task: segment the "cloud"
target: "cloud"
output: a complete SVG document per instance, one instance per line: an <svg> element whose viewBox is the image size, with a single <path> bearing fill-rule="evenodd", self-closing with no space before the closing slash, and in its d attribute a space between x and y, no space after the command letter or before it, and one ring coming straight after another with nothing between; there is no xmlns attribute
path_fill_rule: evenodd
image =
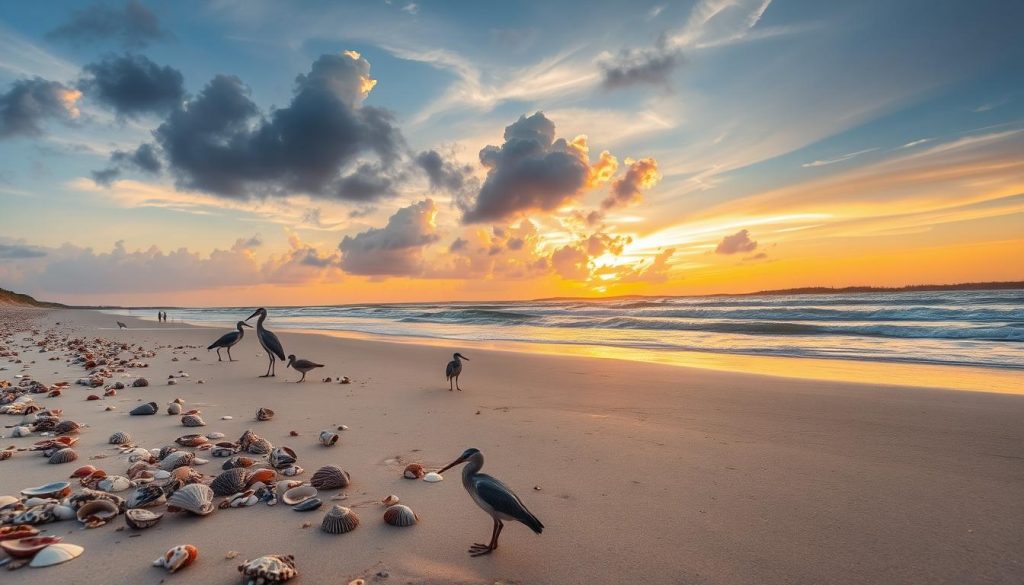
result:
<svg viewBox="0 0 1024 585"><path fill-rule="evenodd" d="M666 87L673 72L685 62L682 52L679 48L669 46L663 38L654 47L635 49L623 49L616 54L605 52L598 56L597 64L602 74L602 85L607 89L618 89L636 85L652 85Z"/></svg>
<svg viewBox="0 0 1024 585"><path fill-rule="evenodd" d="M20 136L36 136L42 134L41 124L48 119L67 121L78 117L80 113L76 105L82 93L59 82L36 78L15 81L7 92L0 95L0 140Z"/></svg>
<svg viewBox="0 0 1024 585"><path fill-rule="evenodd" d="M739 253L746 253L751 252L757 248L758 243L750 239L750 235L747 229L743 229L732 235L725 236L717 246L715 250L717 254L729 255Z"/></svg>
<svg viewBox="0 0 1024 585"><path fill-rule="evenodd" d="M0 243L0 258L7 260L17 260L33 258L38 258L46 256L46 251L38 247L20 244L12 244Z"/></svg>
<svg viewBox="0 0 1024 585"><path fill-rule="evenodd" d="M50 39L64 40L77 44L96 42L115 41L130 49L141 49L152 42L173 39L173 34L161 28L158 17L137 0L129 0L121 10L102 4L95 4L87 8L74 11L69 21L48 33Z"/></svg>
<svg viewBox="0 0 1024 585"><path fill-rule="evenodd" d="M365 161L366 155L374 155L383 169L390 169L403 153L404 141L389 111L361 104L376 82L369 77L370 64L356 52L348 51L341 54L325 54L314 62L309 73L296 78L294 95L289 105L262 115L243 83L236 77L219 75L181 109L174 111L154 133L166 156L179 188L194 189L230 198L289 194L295 192L331 199L364 201L381 196L386 192L379 177L369 182L366 167L354 169L355 175L342 175ZM377 190L368 183L375 182Z"/></svg>
<svg viewBox="0 0 1024 585"><path fill-rule="evenodd" d="M551 266L554 271L564 279L571 280L583 280L587 278L590 272L589 265L589 257L584 251L572 245L566 245L555 250L551 256Z"/></svg>
<svg viewBox="0 0 1024 585"><path fill-rule="evenodd" d="M810 168L835 164L846 161L867 153L875 151L880 149L875 147L842 155L833 159L817 160L800 165L805 168ZM912 143L908 143L905 147L921 143L924 141L916 141Z"/></svg>
<svg viewBox="0 0 1024 585"><path fill-rule="evenodd" d="M427 174L431 189L437 191L446 191L450 193L460 193L467 185L471 177L472 169L469 165L458 165L444 159L442 155L435 150L421 151L414 159L416 164Z"/></svg>
<svg viewBox="0 0 1024 585"><path fill-rule="evenodd" d="M610 195L602 203L602 208L607 209L627 206L639 202L641 198L641 189L649 189L655 186L661 178L656 161L652 158L646 158L635 161L626 161L629 167L625 175L612 183Z"/></svg>
<svg viewBox="0 0 1024 585"><path fill-rule="evenodd" d="M339 246L342 254L341 265L346 272L353 274L379 276L420 275L424 270L422 249L440 239L435 223L437 208L433 200L427 199L400 209L390 217L384 228L372 228L355 236L345 236Z"/></svg>
<svg viewBox="0 0 1024 585"><path fill-rule="evenodd" d="M505 142L500 146L486 146L479 154L481 164L488 169L487 177L474 201L465 203L463 223L476 223L508 219L527 211L552 211L574 199L588 184L591 175L585 138L569 142L564 139L555 139L555 125L538 111L530 117L521 116L518 121L506 127L504 134Z"/></svg>
<svg viewBox="0 0 1024 585"><path fill-rule="evenodd" d="M166 113L179 108L185 98L184 81L181 72L169 66L160 66L143 55L124 55L120 56L110 56L96 63L86 65L83 69L88 76L80 81L78 85L88 96L109 107L122 117L134 117L149 113Z"/></svg>
<svg viewBox="0 0 1024 585"><path fill-rule="evenodd" d="M163 169L154 144L144 143L131 152L116 150L110 155L110 167L92 172L92 177L98 184L110 186L113 181L119 177L124 169L130 169L139 170L151 174L157 174Z"/></svg>

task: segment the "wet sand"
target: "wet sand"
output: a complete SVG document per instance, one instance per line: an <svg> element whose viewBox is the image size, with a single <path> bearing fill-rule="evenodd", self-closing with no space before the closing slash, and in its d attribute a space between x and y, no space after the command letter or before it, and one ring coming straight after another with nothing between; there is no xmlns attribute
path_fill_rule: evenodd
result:
<svg viewBox="0 0 1024 585"><path fill-rule="evenodd" d="M614 360L474 350L465 366L462 393L450 393L442 373L453 349L277 331L287 352L328 364L297 385L298 374L279 363L277 378L259 379L268 364L251 330L233 353L237 361L220 363L205 347L223 331L119 317L130 329L117 331L114 317L89 310L23 311L42 332L52 328L72 336L118 340L156 350L156 356L112 381L148 377L151 386L127 389L101 401L84 400L98 390L72 385L60 398L37 398L41 404L87 426L78 442L79 462L54 466L28 451L0 463L0 495L67 477L80 462L122 474L128 464L106 440L113 431L127 431L143 447L158 448L191 431L174 416L129 417L128 410L151 399L163 407L177 396L204 414L204 432L221 431L233 440L250 428L276 445L295 448L306 479L321 465L336 464L353 474L344 502L362 517L361 527L346 535L326 535L318 529L324 510L301 514L284 505L218 510L206 517L167 516L157 527L141 532L121 528L124 518L90 531L71 520L41 527L87 549L82 557L62 566L0 573L10 583L237 583L239 561L271 553L294 553L300 576L293 583L344 583L363 577L370 583L731 583L1020 583L1024 572L1024 396L916 388L792 379ZM469 558L467 545L490 538L491 521L465 493L455 469L438 485L401 478L407 461L440 468L468 447L479 447L487 459L484 470L510 485L547 527L539 537L518 523L506 526L499 549L489 557ZM85 377L84 368L36 352L25 331L2 343L21 352L22 365L0 357L0 381L25 372L46 385ZM171 577L149 564L173 545L186 543L199 547L199 561ZM386 526L378 499L396 493L422 520L410 529ZM347 425L337 446L325 449L316 442L319 430ZM196 470L215 476L223 460L203 454L212 461ZM271 422L254 421L260 406L277 411ZM28 446L39 437L2 439L4 445ZM169 387L166 376L181 369L190 376ZM350 376L352 384L320 383L326 377ZM0 415L6 426L20 418Z"/></svg>

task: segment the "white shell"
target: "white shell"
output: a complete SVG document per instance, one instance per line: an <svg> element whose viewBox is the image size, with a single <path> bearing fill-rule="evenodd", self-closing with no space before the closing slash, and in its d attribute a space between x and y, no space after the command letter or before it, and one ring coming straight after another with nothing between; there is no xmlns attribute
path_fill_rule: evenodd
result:
<svg viewBox="0 0 1024 585"><path fill-rule="evenodd" d="M101 480L97 486L101 491L110 492L120 492L129 489L132 485L131 481L126 477L118 475L111 475Z"/></svg>
<svg viewBox="0 0 1024 585"><path fill-rule="evenodd" d="M424 481L432 483L443 481L444 478L439 473L433 472L428 472L423 478Z"/></svg>
<svg viewBox="0 0 1024 585"><path fill-rule="evenodd" d="M167 505L182 509L197 515L206 515L212 512L215 508L212 502L214 495L213 490L208 486L204 484L188 484L174 492L171 496L167 498Z"/></svg>
<svg viewBox="0 0 1024 585"><path fill-rule="evenodd" d="M284 503L290 505L295 505L305 500L316 496L318 492L314 487L306 485L302 485L288 490L283 494L281 498Z"/></svg>
<svg viewBox="0 0 1024 585"><path fill-rule="evenodd" d="M75 559L83 553L84 548L77 545L66 543L57 543L49 546L37 553L31 560L30 567L46 567L60 564Z"/></svg>

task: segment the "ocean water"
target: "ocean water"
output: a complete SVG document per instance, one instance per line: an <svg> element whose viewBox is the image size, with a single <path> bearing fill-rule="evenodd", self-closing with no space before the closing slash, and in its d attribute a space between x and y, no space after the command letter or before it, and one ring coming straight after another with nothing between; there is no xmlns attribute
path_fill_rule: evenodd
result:
<svg viewBox="0 0 1024 585"><path fill-rule="evenodd" d="M584 345L668 351L691 351L754 355L981 366L1024 369L1024 290L974 291L634 298L630 299L524 301L519 302L374 304L269 308L269 328L343 331L437 339ZM233 308L167 309L172 320L229 327L252 314L253 307ZM156 309L141 311L120 310L111 312L155 318Z"/></svg>

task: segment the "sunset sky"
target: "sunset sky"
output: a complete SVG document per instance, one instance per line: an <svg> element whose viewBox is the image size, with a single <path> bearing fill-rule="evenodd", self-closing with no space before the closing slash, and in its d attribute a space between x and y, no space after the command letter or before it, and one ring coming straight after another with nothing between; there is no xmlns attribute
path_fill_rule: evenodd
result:
<svg viewBox="0 0 1024 585"><path fill-rule="evenodd" d="M443 2L398 0L282 3L270 1L132 2L6 2L0 5L0 286L66 303L205 305L299 304L733 292L818 285L896 285L1024 279L1024 2L705 0L674 2Z"/></svg>

